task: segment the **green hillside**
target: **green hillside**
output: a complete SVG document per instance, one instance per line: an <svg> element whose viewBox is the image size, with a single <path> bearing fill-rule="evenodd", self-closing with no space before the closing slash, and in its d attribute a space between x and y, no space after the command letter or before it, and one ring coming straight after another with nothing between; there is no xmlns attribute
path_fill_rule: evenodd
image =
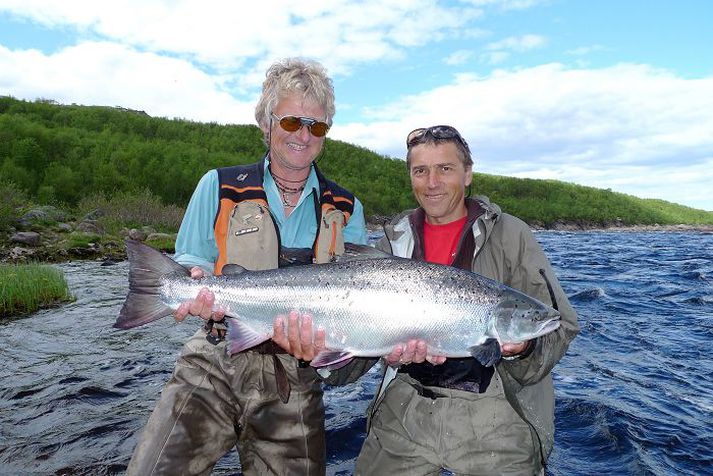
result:
<svg viewBox="0 0 713 476"><path fill-rule="evenodd" d="M59 105L45 100L30 102L0 96L0 187L18 189L34 203L73 207L83 199L100 193L109 198L118 194L140 194L148 190L166 204L185 206L200 176L211 168L255 161L264 154L260 130L253 125L222 125L151 117L142 112L119 108ZM658 200L645 200L615 192L550 180L520 179L476 173L474 179L473 193L487 195L506 211L522 218L532 225L547 226L563 222L588 226L666 224L713 224L713 212L706 212ZM364 148L336 140L327 139L325 150L318 163L325 174L353 191L363 202L367 215L391 215L414 205L404 161L378 155Z"/></svg>

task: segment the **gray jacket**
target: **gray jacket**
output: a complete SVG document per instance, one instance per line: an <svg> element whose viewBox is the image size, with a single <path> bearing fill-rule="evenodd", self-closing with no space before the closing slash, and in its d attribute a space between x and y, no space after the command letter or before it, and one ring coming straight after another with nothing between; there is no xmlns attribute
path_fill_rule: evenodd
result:
<svg viewBox="0 0 713 476"><path fill-rule="evenodd" d="M572 308L553 271L546 256L527 225L522 220L502 212L498 206L490 203L487 197L480 196L467 200L468 207L479 206L485 210L475 221L471 228L475 241L475 251L472 259L471 270L521 291L543 302L557 307L561 314L561 325L557 330L537 339L531 353L520 359L508 360L502 359L495 366L502 381L506 398L512 407L531 427L534 441L539 442L540 460L544 465L554 445L554 388L550 372L565 353L570 343L579 331L576 312ZM416 240L408 217L414 211L410 210L401 214L385 227L385 235L376 247L400 257L413 257ZM370 359L355 359L348 377L346 373L340 373L340 379L354 380L376 362ZM546 282L549 281L556 302L553 302Z"/></svg>

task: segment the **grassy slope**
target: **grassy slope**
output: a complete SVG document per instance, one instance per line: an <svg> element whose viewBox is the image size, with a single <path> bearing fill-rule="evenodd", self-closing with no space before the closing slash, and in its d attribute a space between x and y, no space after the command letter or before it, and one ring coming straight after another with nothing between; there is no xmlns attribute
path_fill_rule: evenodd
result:
<svg viewBox="0 0 713 476"><path fill-rule="evenodd" d="M148 188L166 202L184 207L198 179L206 170L217 166L255 161L264 150L257 127L209 124L149 117L144 114L117 108L57 105L47 101L29 102L0 96L0 177L0 182L19 182L30 198L37 202L56 200L73 206L84 196L99 192L111 193L134 192ZM572 223L586 226L674 224L713 225L713 212L702 211L659 200L646 200L611 191L551 180L521 179L475 173L473 193L486 195L508 212L520 217L532 225L549 226L559 223ZM364 204L367 215L390 215L415 205L403 161L382 156L359 146L328 139L319 165L326 175L353 191Z"/></svg>

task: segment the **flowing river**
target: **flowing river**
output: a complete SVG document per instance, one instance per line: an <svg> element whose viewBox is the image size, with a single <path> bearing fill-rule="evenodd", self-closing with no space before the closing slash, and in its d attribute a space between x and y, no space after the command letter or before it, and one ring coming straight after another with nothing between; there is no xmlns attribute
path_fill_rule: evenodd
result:
<svg viewBox="0 0 713 476"><path fill-rule="evenodd" d="M690 232L540 232L536 233L580 317L581 332L553 373L556 387L556 444L547 469L547 475L713 475L713 234ZM127 291L127 263L104 267L97 261L60 264L77 301L0 325L0 475L98 475L123 474L138 437L186 339L195 331L198 321L176 324L169 318L127 332L111 328ZM350 475L365 434L365 412L378 384L379 370L375 368L353 385L325 389L328 475ZM240 475L239 461L234 450L217 463L215 475Z"/></svg>

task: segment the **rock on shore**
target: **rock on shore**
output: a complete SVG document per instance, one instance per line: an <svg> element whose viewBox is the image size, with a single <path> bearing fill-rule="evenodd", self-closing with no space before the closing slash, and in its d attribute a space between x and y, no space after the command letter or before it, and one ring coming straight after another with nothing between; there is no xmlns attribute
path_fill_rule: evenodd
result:
<svg viewBox="0 0 713 476"><path fill-rule="evenodd" d="M62 211L52 206L41 206L28 211L4 234L0 234L0 262L9 263L40 262L60 262L78 259L97 259L107 261L121 261L126 258L124 240L128 238L151 242L171 243L175 241L175 234L158 233L151 227L142 227L138 229L123 229L117 234L109 234L101 222L101 213L93 212L78 220L74 220Z"/></svg>

